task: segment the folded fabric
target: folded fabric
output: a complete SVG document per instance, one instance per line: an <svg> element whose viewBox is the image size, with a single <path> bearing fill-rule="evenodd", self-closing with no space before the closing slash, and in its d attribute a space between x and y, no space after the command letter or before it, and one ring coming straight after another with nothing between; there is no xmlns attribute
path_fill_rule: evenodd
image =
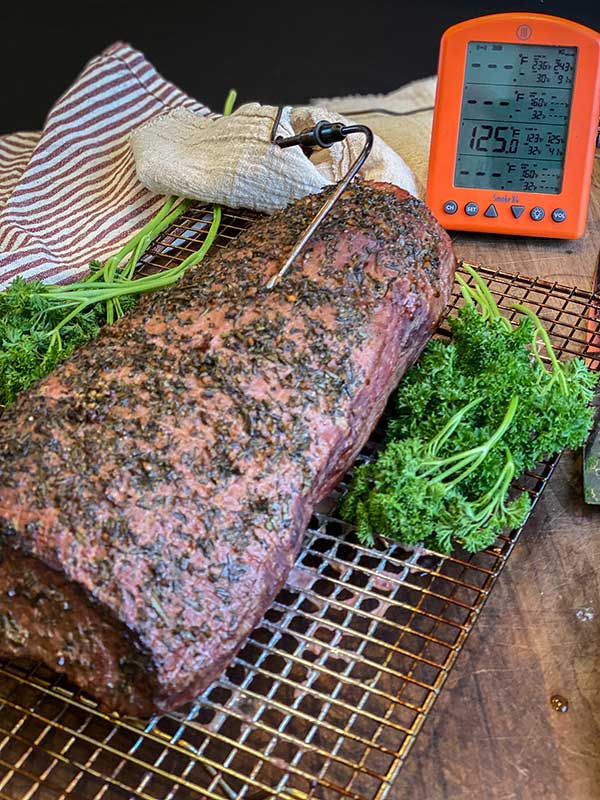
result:
<svg viewBox="0 0 600 800"><path fill-rule="evenodd" d="M325 106L353 120L367 125L410 165L416 180L419 195L424 196L427 179L433 112L437 80L435 75L407 84L396 90L387 94L358 95L330 98L314 98L310 104L319 107ZM366 111L370 109L381 109L393 112L389 114L372 111L353 116L352 111Z"/></svg>
<svg viewBox="0 0 600 800"><path fill-rule="evenodd" d="M184 107L200 116L209 114L209 109L189 97L159 75L142 54L126 44L116 43L90 61L74 83L52 108L41 132L12 134L0 137L0 287L5 287L16 276L53 282L63 282L75 279L87 271L90 260L106 258L155 214L164 200L149 191L138 181L128 136L138 125L173 108Z"/></svg>
<svg viewBox="0 0 600 800"><path fill-rule="evenodd" d="M214 134L225 127L225 119L210 120L211 112L159 75L141 53L119 41L91 60L72 85L51 109L42 131L0 135L0 288L4 288L17 276L54 283L74 280L86 273L90 260L106 258L152 218L162 203L164 192L197 196L176 181L172 186L149 182L150 190L139 181L130 139L141 125L140 137L152 134L156 142L160 131L176 122L183 132L178 143L169 135L160 146L186 152L201 128ZM243 123L245 117L254 121L247 139L269 157L264 161L237 157L239 169L234 177L234 149L205 171L215 185L224 180L225 192L201 199L272 210L289 200L333 182L343 175L362 147L362 136L352 136L307 160L298 147L284 150L268 144L275 109L248 103L232 116ZM363 172L365 177L390 181L418 193L410 169L381 140L377 140ZM285 137L310 126L323 117L338 122L346 119L319 107L286 109L278 132ZM180 161L168 158L161 169L181 175ZM161 175L149 149L146 156L155 176ZM195 183L201 169L194 161L190 173ZM263 206L252 204L252 196L263 196ZM213 146L222 151L221 140ZM264 196L274 200L264 205Z"/></svg>
<svg viewBox="0 0 600 800"><path fill-rule="evenodd" d="M240 106L231 116L209 120L186 109L176 109L141 126L132 134L131 141L139 180L153 192L186 196L207 203L216 203L235 208L248 208L263 212L271 212L341 179L361 152L365 139L359 135L351 135L327 149L317 150L309 160L300 147L281 148L271 142L271 133L278 108L251 103ZM392 182L416 195L416 185L411 170L401 158L376 136L372 150L360 173L366 179ZM292 136L322 119L349 124L347 119L324 108L304 107L284 107L277 131L283 137Z"/></svg>

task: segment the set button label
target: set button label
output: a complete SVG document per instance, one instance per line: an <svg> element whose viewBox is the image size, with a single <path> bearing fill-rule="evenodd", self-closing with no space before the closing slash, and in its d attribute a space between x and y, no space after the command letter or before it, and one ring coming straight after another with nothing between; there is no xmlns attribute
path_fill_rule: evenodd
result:
<svg viewBox="0 0 600 800"><path fill-rule="evenodd" d="M473 202L468 202L464 208L465 213L469 216L473 216L477 215L479 211L479 207L477 203Z"/></svg>

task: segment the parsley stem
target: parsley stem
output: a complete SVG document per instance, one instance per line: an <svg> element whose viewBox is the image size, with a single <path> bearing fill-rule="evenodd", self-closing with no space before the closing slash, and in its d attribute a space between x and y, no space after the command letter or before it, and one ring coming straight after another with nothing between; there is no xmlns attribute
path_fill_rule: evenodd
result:
<svg viewBox="0 0 600 800"><path fill-rule="evenodd" d="M58 291L54 293L54 300L80 301L75 307L49 334L57 342L56 333L89 306L102 302L107 303L107 319L112 320L115 312L122 314L120 303L115 307L114 302L125 296L132 296L166 287L176 282L188 269L201 261L209 250L217 236L222 214L220 206L213 206L213 218L206 236L199 250L187 256L182 263L162 272L134 280L124 281L113 281L91 285L85 281L61 287L57 287Z"/></svg>
<svg viewBox="0 0 600 800"><path fill-rule="evenodd" d="M481 277L473 266L461 261L461 268L471 276L475 284L475 288L469 286L463 278L457 274L456 278L461 288L461 292L466 299L468 295L477 303L482 307L482 317L487 320L498 320L510 333L512 330L512 326L509 320L502 315L487 284Z"/></svg>
<svg viewBox="0 0 600 800"><path fill-rule="evenodd" d="M225 104L224 105L223 116L229 116L233 112L233 108L235 104L237 97L237 91L234 89L230 89L226 98Z"/></svg>
<svg viewBox="0 0 600 800"><path fill-rule="evenodd" d="M454 432L466 414L481 402L481 398L476 398L457 412L451 418L441 431L432 439L427 448L427 452L432 456L436 456L438 451L446 442Z"/></svg>
<svg viewBox="0 0 600 800"><path fill-rule="evenodd" d="M80 282L92 283L112 272L123 260L129 253L137 247L139 243L149 236L153 239L178 216L186 209L190 202L184 201L177 206L174 213L172 210L178 199L176 196L169 196L161 208L153 218L124 245L119 252L112 256L103 264ZM48 287L50 291L56 287Z"/></svg>
<svg viewBox="0 0 600 800"><path fill-rule="evenodd" d="M506 461L494 485L481 497L471 504L471 508L467 510L468 515L478 526L482 526L496 510L506 510L505 498L515 474L515 465L510 453L507 448L506 453Z"/></svg>
<svg viewBox="0 0 600 800"><path fill-rule="evenodd" d="M534 337L532 343L532 350L535 358L543 370L548 374L559 381L562 391L567 395L568 389L566 378L562 367L556 356L555 352L548 334L537 315L530 308L518 303L512 305L511 308L525 315L533 322L534 328ZM542 340L553 368L552 371L548 369L541 356L537 343L538 334Z"/></svg>
<svg viewBox="0 0 600 800"><path fill-rule="evenodd" d="M213 218L207 235L199 251L190 255L179 265L152 276L134 280L135 266L157 236L174 223L179 216L189 208L191 201L187 199L180 200L175 196L169 196L155 216L114 255L110 257L102 264L92 263L92 272L82 280L65 286L46 287L45 291L52 296L53 300L67 302L57 308L70 307L72 311L48 334L57 342L57 332L88 307L97 303L104 303L106 308L106 321L110 325L124 314L120 298L154 290L173 284L192 266L199 263L215 240L221 217L221 207L213 205ZM237 91L230 89L224 105L223 116L231 115L237 98ZM120 266L127 257L126 265Z"/></svg>
<svg viewBox="0 0 600 800"><path fill-rule="evenodd" d="M419 472L419 477L431 477L431 483L441 483L456 475L451 482L445 484L449 489L469 476L482 462L491 450L504 435L512 422L518 406L518 395L513 395L502 422L495 432L487 441L480 445L444 458L434 458L426 459L421 463L425 469ZM459 423L466 411L475 404L474 400L453 416L446 428L459 416ZM448 467L440 473L440 468Z"/></svg>

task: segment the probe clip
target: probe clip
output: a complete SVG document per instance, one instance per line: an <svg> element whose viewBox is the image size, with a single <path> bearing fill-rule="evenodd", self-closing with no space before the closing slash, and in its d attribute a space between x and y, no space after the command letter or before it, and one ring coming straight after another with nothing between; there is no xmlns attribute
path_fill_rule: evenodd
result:
<svg viewBox="0 0 600 800"><path fill-rule="evenodd" d="M369 127L359 124L345 125L341 123L334 123L324 120L318 121L314 127L308 128L293 136L285 138L276 135L283 111L283 107L279 107L271 132L271 142L282 148L300 146L309 158L315 148L330 148L334 143L343 141L347 136L357 133L364 134L365 142L361 152L342 179L337 184L333 193L319 210L302 234L279 272L270 278L267 284L268 289L273 289L285 275L304 246L324 219L364 163L371 150L373 142L373 133Z"/></svg>

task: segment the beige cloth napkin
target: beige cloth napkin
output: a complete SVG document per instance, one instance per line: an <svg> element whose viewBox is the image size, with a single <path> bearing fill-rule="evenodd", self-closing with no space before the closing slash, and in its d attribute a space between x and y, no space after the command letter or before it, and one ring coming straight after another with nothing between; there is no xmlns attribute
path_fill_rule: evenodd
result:
<svg viewBox="0 0 600 800"><path fill-rule="evenodd" d="M240 106L231 116L208 119L185 109L178 109L156 118L132 133L131 142L138 178L152 192L190 197L206 203L216 203L235 208L247 208L270 213L284 207L293 200L318 191L343 177L364 146L364 137L354 134L329 148L316 152L309 160L299 147L281 148L271 142L271 132L278 108L250 103ZM376 136L371 153L360 173L365 179L389 181L416 195L417 187L411 170L397 153ZM312 107L284 108L277 133L284 137L291 136L323 119L349 124L347 119L327 109Z"/></svg>
<svg viewBox="0 0 600 800"><path fill-rule="evenodd" d="M367 125L409 165L415 176L419 197L424 195L427 179L432 120L436 88L436 76L431 76L408 84L388 94L360 95L331 98L315 98L310 102L317 107L324 106L348 117L357 122ZM351 111L376 108L399 112L413 112L402 116L397 116L378 113L361 114L353 117ZM416 109L430 109L425 111L414 113Z"/></svg>

